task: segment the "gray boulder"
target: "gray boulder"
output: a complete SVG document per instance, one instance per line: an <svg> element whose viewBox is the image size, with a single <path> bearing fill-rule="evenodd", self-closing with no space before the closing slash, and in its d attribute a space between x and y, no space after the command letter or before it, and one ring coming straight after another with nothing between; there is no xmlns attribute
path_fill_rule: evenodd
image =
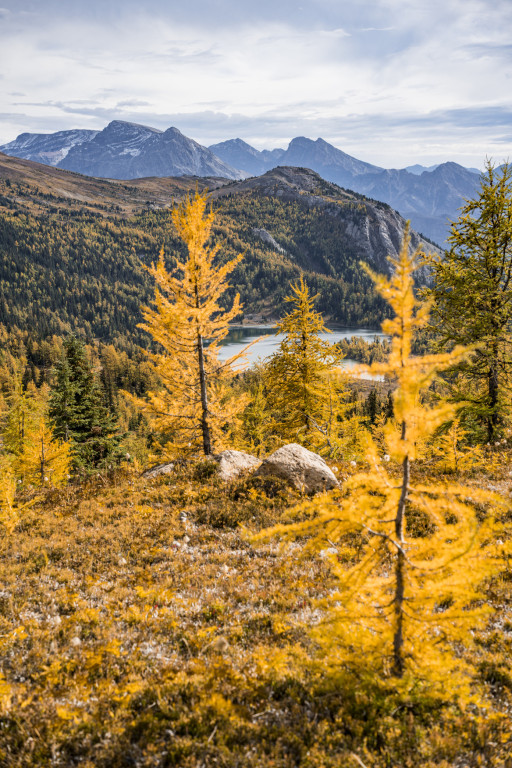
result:
<svg viewBox="0 0 512 768"><path fill-rule="evenodd" d="M231 450L225 450L213 457L218 465L218 474L220 478L226 481L233 480L243 473L252 471L261 464L260 460L250 454L241 451Z"/></svg>
<svg viewBox="0 0 512 768"><path fill-rule="evenodd" d="M170 474L174 469L174 463L166 463L151 468L142 473L142 478L152 479L157 477L161 475Z"/></svg>
<svg viewBox="0 0 512 768"><path fill-rule="evenodd" d="M307 493L313 493L331 489L338 486L338 481L321 456L308 450L301 445L291 443L280 448L263 461L261 465L253 475L258 476L274 476L284 479L294 487Z"/></svg>

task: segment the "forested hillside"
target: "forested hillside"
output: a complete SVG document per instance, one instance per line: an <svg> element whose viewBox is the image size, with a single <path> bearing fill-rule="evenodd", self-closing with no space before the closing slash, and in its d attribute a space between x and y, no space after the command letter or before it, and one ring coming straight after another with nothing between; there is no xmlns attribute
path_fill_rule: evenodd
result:
<svg viewBox="0 0 512 768"><path fill-rule="evenodd" d="M221 247L220 258L226 260L241 252L245 256L233 276L227 298L240 291L245 319L269 319L279 317L289 283L305 270L312 290L320 292L319 308L329 320L346 325L378 327L387 310L360 266L361 260L380 270L386 268L385 256L398 248L405 222L389 207L343 190L304 169L278 169L258 179L228 184L222 179L151 179L125 183L93 179L14 158L0 158L0 324L10 330L21 329L39 335L76 333L120 345L142 343L146 336L136 327L140 320L139 305L149 300L151 280L144 268L156 259L162 245L169 266L183 248L170 229L168 208L195 187L210 189L217 214L214 236Z"/></svg>

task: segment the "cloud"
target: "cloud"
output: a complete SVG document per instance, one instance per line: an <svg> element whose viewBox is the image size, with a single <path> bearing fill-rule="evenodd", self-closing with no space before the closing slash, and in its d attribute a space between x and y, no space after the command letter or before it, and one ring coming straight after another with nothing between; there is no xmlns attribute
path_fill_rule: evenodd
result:
<svg viewBox="0 0 512 768"><path fill-rule="evenodd" d="M129 100L121 101L116 104L117 108L132 107L150 106L150 102L134 99Z"/></svg>
<svg viewBox="0 0 512 768"><path fill-rule="evenodd" d="M166 0L100 2L96 0L72 0L65 4L56 0L3 0L9 15L0 27L0 57L5 78L0 84L2 104L11 117L3 123L1 140L7 141L28 128L44 131L78 127L101 128L112 119L123 119L164 128L174 125L203 143L213 143L239 135L260 147L282 145L295 135L322 136L350 152L380 164L398 165L407 154L407 161L436 162L451 153L474 164L498 145L505 150L512 104L509 31L512 27L512 2L504 0L433 0L427 5L417 0L360 0L357 4L330 0L259 0L258 4L239 0L196 0L193 6Z"/></svg>

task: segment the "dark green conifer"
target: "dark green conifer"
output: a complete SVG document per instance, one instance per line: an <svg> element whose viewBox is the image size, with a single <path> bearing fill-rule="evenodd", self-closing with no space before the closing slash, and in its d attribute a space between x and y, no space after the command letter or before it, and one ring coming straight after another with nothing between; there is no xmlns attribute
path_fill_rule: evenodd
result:
<svg viewBox="0 0 512 768"><path fill-rule="evenodd" d="M116 414L107 408L101 386L94 374L83 343L73 335L64 342L63 356L55 368L55 381L50 400L50 414L56 436L72 443L75 469L106 468L117 461L119 457L119 444L121 437L118 433Z"/></svg>

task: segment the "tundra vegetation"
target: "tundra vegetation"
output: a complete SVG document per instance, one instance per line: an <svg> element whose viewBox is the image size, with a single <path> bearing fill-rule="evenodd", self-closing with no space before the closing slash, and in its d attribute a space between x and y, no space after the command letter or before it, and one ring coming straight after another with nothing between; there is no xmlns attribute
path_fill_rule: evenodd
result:
<svg viewBox="0 0 512 768"><path fill-rule="evenodd" d="M508 368L501 366L499 399L478 410L454 395L481 365L478 347L454 336L446 350L437 325L443 303L422 304L414 291L413 272L422 254L411 254L407 234L389 279L372 274L377 296L391 307L383 328L390 342L361 349L360 359L372 365L359 371L379 378L347 378L338 371L342 350L319 340L325 325L303 276L288 288L289 311L279 323L285 338L272 359L242 371L218 362L218 345L240 307L227 282L235 262L216 263L215 215L199 192L172 211L173 232L187 247L169 265L162 256L149 270L157 285L154 301L140 312L154 343L148 353L56 335L38 340L21 332L3 333L0 373L0 501L2 576L0 596L0 763L13 768L44 766L248 766L305 767L478 766L510 768L512 684L508 663L512 649L510 497L511 428L506 400ZM309 498L277 478L246 475L225 483L216 473L215 452L226 447L264 455L291 441L319 452L340 480L337 489ZM163 461L173 463L168 473L151 477L142 471Z"/></svg>

